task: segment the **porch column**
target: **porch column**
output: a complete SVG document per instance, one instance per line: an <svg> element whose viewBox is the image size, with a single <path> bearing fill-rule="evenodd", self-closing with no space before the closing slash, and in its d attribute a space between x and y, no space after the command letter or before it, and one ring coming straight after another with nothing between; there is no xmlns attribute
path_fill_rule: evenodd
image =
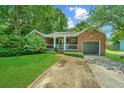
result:
<svg viewBox="0 0 124 93"><path fill-rule="evenodd" d="M54 48L56 48L56 36L54 36Z"/></svg>
<svg viewBox="0 0 124 93"><path fill-rule="evenodd" d="M66 35L64 35L64 50L66 50Z"/></svg>

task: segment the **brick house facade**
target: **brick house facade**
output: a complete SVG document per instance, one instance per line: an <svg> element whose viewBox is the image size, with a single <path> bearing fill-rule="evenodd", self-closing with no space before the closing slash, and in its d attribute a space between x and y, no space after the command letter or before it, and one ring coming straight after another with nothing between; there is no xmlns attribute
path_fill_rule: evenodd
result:
<svg viewBox="0 0 124 93"><path fill-rule="evenodd" d="M89 33L91 32L84 31L83 33L79 34L78 38L78 42L77 45L78 45L77 49L81 51L82 49L83 51L83 47L81 46L83 46L83 42L99 42L99 55L105 55L105 34L101 32L96 31Z"/></svg>
<svg viewBox="0 0 124 93"><path fill-rule="evenodd" d="M57 47L58 49L69 50L74 50L81 51L85 53L92 54L104 55L105 53L105 40L106 38L104 33L99 31L87 32L89 31L85 30L81 32L68 32L70 31L64 32L57 32L49 34L43 34L37 31L34 32L44 37L45 38L46 46L47 44L47 49L53 49Z"/></svg>

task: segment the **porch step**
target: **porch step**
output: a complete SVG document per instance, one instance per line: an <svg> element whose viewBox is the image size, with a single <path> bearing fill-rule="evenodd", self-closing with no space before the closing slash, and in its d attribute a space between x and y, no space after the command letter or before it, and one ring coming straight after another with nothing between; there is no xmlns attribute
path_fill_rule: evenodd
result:
<svg viewBox="0 0 124 93"><path fill-rule="evenodd" d="M58 50L57 53L62 54L64 54L64 50Z"/></svg>

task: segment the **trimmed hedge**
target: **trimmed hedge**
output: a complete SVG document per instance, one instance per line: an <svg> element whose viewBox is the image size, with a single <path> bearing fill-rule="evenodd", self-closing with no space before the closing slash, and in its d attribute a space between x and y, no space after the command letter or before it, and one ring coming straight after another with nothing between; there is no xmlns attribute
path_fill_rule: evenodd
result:
<svg viewBox="0 0 124 93"><path fill-rule="evenodd" d="M64 54L65 55L78 57L83 58L84 56L82 52L74 51L65 51Z"/></svg>
<svg viewBox="0 0 124 93"><path fill-rule="evenodd" d="M43 52L55 55L57 53L53 50L46 50Z"/></svg>
<svg viewBox="0 0 124 93"><path fill-rule="evenodd" d="M44 51L33 51L28 49L18 48L14 48L10 49L6 48L0 48L0 56L3 57L16 56L26 55L31 54L37 54L42 52Z"/></svg>

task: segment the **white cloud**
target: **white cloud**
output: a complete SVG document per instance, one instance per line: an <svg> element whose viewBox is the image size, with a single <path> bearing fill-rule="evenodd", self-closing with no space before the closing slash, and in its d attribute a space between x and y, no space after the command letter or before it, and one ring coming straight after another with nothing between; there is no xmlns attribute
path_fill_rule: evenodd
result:
<svg viewBox="0 0 124 93"><path fill-rule="evenodd" d="M71 28L75 26L74 23L71 18L68 18L67 24L68 22L68 28Z"/></svg>
<svg viewBox="0 0 124 93"><path fill-rule="evenodd" d="M73 11L78 7L69 7L69 11Z"/></svg>
<svg viewBox="0 0 124 93"><path fill-rule="evenodd" d="M88 14L89 14L87 10L85 8L75 7L69 7L69 11L74 11L75 13L74 18L82 21L86 20L88 18Z"/></svg>

